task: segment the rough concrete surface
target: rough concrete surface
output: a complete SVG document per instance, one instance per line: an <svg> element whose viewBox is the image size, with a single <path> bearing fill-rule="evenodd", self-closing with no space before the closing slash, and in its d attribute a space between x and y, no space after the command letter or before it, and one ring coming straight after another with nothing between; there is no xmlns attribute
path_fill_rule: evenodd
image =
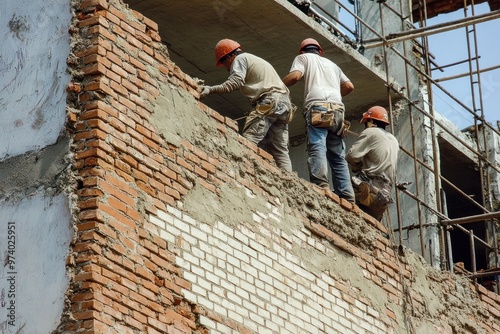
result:
<svg viewBox="0 0 500 334"><path fill-rule="evenodd" d="M0 199L5 198L12 200L18 200L34 193L41 187L45 187L44 191L50 195L59 192L66 187L72 185L65 172L70 166L68 154L69 150L69 139L64 136L59 138L58 142L39 151L28 152L6 160L0 163Z"/></svg>

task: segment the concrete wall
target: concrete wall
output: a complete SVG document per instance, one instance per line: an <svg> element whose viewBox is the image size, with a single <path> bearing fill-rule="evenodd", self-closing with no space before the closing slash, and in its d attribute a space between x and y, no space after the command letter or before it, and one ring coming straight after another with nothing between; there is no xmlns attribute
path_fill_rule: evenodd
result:
<svg viewBox="0 0 500 334"><path fill-rule="evenodd" d="M94 332L105 333L449 333L493 333L500 330L499 297L466 280L433 270L420 258L403 247L398 248L384 236L385 228L352 205L294 175L278 170L270 156L237 134L236 123L199 102L196 83L169 60L155 23L117 1L88 1L75 4L74 45L72 52L77 58L73 70L84 75L73 77L72 86L82 87L81 95L68 97L70 105L81 107L70 111L68 128L74 140L74 166L79 176L77 234L68 266L74 273L68 297L70 301L57 332L64 333Z"/></svg>
<svg viewBox="0 0 500 334"><path fill-rule="evenodd" d="M68 30L71 18L69 1L60 0L49 2L20 0L3 2L0 18L2 41L2 55L0 59L0 106L2 113L0 120L0 203L0 250L3 264L0 268L0 333L49 333L57 327L63 312L66 292L69 286L69 278L66 273L66 259L73 234L71 206L68 193L71 185L69 169L69 139L65 134L66 108L66 87L70 77L67 71L66 61L70 48Z"/></svg>

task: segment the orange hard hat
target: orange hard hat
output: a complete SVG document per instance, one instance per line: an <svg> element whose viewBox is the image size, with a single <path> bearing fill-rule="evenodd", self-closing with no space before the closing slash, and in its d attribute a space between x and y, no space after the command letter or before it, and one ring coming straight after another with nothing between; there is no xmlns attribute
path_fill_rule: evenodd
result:
<svg viewBox="0 0 500 334"><path fill-rule="evenodd" d="M386 109L380 106L374 106L369 109L364 113L362 118L360 122L365 123L368 119L372 119L377 120L383 122L387 124L391 124L390 123L388 119L388 114Z"/></svg>
<svg viewBox="0 0 500 334"><path fill-rule="evenodd" d="M216 44L215 48L216 66L223 66L221 59L222 58L227 55L239 48L242 46L237 42L233 40L229 39L222 39Z"/></svg>
<svg viewBox="0 0 500 334"><path fill-rule="evenodd" d="M307 38L302 41L300 46L299 53L300 54L301 52L306 46L313 45L317 47L318 47L321 56L323 54L323 50L319 43L314 39L312 38Z"/></svg>

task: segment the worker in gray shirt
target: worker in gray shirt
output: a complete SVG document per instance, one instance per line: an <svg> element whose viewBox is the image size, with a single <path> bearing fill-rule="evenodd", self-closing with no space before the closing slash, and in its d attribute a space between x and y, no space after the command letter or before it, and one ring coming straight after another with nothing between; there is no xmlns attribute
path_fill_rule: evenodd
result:
<svg viewBox="0 0 500 334"><path fill-rule="evenodd" d="M388 118L388 114L385 108L378 106L374 106L364 113L361 122L365 124L365 128L362 132L357 140L347 152L346 159L355 175L352 177L352 181L355 193L357 203L361 209L375 218L380 221L385 211L392 200L390 195L395 179L399 146L397 139L390 133L385 130L385 127L390 124Z"/></svg>
<svg viewBox="0 0 500 334"><path fill-rule="evenodd" d="M271 64L261 58L241 50L241 46L238 42L228 39L223 39L216 44L215 51L217 66L223 66L230 72L227 80L221 84L213 86L203 86L199 98L203 98L210 94L221 94L239 90L251 101L253 109L248 113L243 129L242 135L255 144L260 145L272 155L278 167L287 171L292 171L288 145L289 141L288 124L293 116L291 103L288 90Z"/></svg>

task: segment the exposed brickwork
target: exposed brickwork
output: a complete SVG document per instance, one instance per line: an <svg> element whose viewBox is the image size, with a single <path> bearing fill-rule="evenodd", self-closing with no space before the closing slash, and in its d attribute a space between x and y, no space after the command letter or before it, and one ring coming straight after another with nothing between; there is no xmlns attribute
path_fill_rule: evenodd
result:
<svg viewBox="0 0 500 334"><path fill-rule="evenodd" d="M67 60L75 78L68 88L68 128L74 141L74 168L80 179L76 194L79 211L76 238L68 265L73 267L72 285L68 293L68 306L58 332L78 333L303 333L305 328L309 333L401 333L407 319L422 318L439 333L459 332L466 327L430 313L427 296L418 289L415 270L404 256L398 256L390 241L383 236L387 231L380 223L335 195L279 170L269 155L237 134L237 124L199 102L197 111L213 124L215 140L238 148L231 154L205 140L167 139L151 120L166 86L198 98L197 83L171 62L159 36L157 25L139 13L129 10L118 1L90 0L74 3L75 21L70 32L75 43L73 53ZM464 313L474 323L473 327L491 333L500 332L499 298L483 288L464 285L478 304L478 314ZM234 221L218 219L201 221L192 203L195 192L214 202L205 214L226 217L222 212L240 204L245 214ZM434 284L451 296L460 297L454 277L446 274L434 274ZM300 203L293 195L295 191L309 194L310 202ZM288 192L282 195L272 184L282 183ZM221 198L226 200L220 209L215 206ZM317 216L326 205L327 216Z"/></svg>

